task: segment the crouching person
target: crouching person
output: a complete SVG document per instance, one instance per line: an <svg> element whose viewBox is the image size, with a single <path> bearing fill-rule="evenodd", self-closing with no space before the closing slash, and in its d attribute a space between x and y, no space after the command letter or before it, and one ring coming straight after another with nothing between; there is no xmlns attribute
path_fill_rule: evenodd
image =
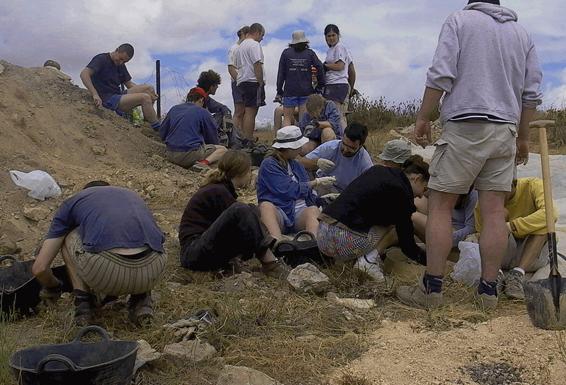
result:
<svg viewBox="0 0 566 385"><path fill-rule="evenodd" d="M331 185L337 180L333 177L324 177L309 181L308 175L303 165L296 160L302 146L309 141L303 136L299 127L295 126L287 126L277 131L276 138L271 155L265 158L260 167L257 182L257 194L262 220L267 227L271 235L280 240L284 234L306 230L316 236L318 225L317 217L320 213L317 204L317 198L312 189L316 186Z"/></svg>
<svg viewBox="0 0 566 385"><path fill-rule="evenodd" d="M319 217L320 223L317 239L320 251L338 261L357 260L354 267L367 273L376 280L384 280L381 265L381 259L376 249L380 240L393 225L398 233L400 246L405 255L422 264L426 263L426 253L415 244L414 231L411 215L416 211L413 198L422 196L426 190L429 177L428 166L419 155L414 155L405 162L401 169L379 166L374 166L350 183L335 201L323 209L322 213Z"/></svg>
<svg viewBox="0 0 566 385"><path fill-rule="evenodd" d="M307 98L306 105L306 112L300 119L299 125L305 136L309 141L302 147L301 156L306 155L321 144L329 141L342 138L344 130L341 120L341 116L339 111L334 103L326 100L320 94L312 94Z"/></svg>
<svg viewBox="0 0 566 385"><path fill-rule="evenodd" d="M145 203L135 192L120 187L110 186L105 182L91 182L80 192L66 200L56 212L45 240L33 265L32 272L43 287L41 295L44 300L56 301L60 296L62 283L54 276L50 267L57 254L61 251L74 289L75 321L77 325L86 325L92 322L98 295L117 296L129 294L128 308L131 321L138 324L150 320L153 315L151 292L165 267L167 258L163 248L164 236Z"/></svg>
<svg viewBox="0 0 566 385"><path fill-rule="evenodd" d="M254 256L262 262L262 271L268 276L279 277L286 275L286 267L275 258L270 249L275 241L269 234L261 221L257 207L238 202L236 190L249 184L251 179L251 160L248 154L242 151L228 150L220 160L217 169L208 172L204 185L190 199L183 213L179 230L179 238L181 250L180 261L183 267L197 271L213 271L225 269L237 263L239 257L246 261Z"/></svg>

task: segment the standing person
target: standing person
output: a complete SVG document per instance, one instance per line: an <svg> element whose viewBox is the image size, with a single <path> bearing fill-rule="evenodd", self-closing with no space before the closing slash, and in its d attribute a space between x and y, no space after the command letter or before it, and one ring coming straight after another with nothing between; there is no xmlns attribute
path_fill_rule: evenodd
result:
<svg viewBox="0 0 566 385"><path fill-rule="evenodd" d="M415 135L420 145L428 144L430 137L430 117L444 94L441 112L443 130L431 162L431 174L426 233L428 262L423 279L414 287L400 287L396 293L401 301L413 306L429 308L443 305L442 288L445 263L452 244L451 213L460 193L465 194L473 183L479 194L479 205L482 215L482 230L480 236L480 247L482 274L477 292L478 299L486 310L495 308L498 302L496 283L499 268L506 249L508 232L505 222L504 204L506 192L511 190L515 164L527 162L528 151L529 124L541 99L540 89L542 77L533 41L523 27L518 24L515 12L499 5L499 0L486 1L470 1L464 10L455 12L447 18L440 33L439 42L427 79L423 101L416 120Z"/></svg>
<svg viewBox="0 0 566 385"><path fill-rule="evenodd" d="M260 167L257 180L257 196L262 220L273 237L281 239L282 234L306 230L315 235L318 227L317 217L319 213L317 205L317 198L312 189L317 186L330 185L335 181L335 177L323 177L310 181L306 170L296 159L299 154L299 149L308 141L302 134L300 129L295 126L286 126L277 131L272 154L264 159Z"/></svg>
<svg viewBox="0 0 566 385"><path fill-rule="evenodd" d="M342 126L345 127L347 123L345 116L346 111L348 107L346 101L354 90L356 75L354 64L350 53L344 45L340 41L340 32L338 27L334 24L330 24L325 27L324 33L327 44L329 48L327 54L324 64L325 74L325 86L323 95L326 99L334 102L341 114Z"/></svg>
<svg viewBox="0 0 566 385"><path fill-rule="evenodd" d="M121 115L141 105L144 117L155 131L159 130L160 123L153 105L158 97L152 86L144 84L138 85L133 82L125 65L134 55L134 49L132 45L126 43L119 46L114 52L97 54L80 73L80 77L83 83L92 96L96 107L105 107ZM128 90L123 94L121 90L121 84Z"/></svg>
<svg viewBox="0 0 566 385"><path fill-rule="evenodd" d="M236 190L249 184L251 179L251 160L248 154L242 151L229 150L220 159L217 169L209 171L202 187L190 199L184 211L179 228L179 238L181 249L180 260L183 267L197 271L210 271L227 268L231 264L237 268L240 256L244 261L255 256L262 264L262 271L267 275L280 277L286 274L285 266L279 263L269 248L276 242L261 222L258 207L238 202Z"/></svg>
<svg viewBox="0 0 566 385"><path fill-rule="evenodd" d="M151 292L165 267L167 258L163 248L164 236L143 200L134 192L124 188L112 186L102 181L94 181L87 184L82 191L67 199L57 210L45 239L33 265L32 272L43 287L41 297L47 301L54 302L60 297L62 285L54 275L50 267L60 250L74 288L75 323L84 326L92 322L97 301L96 295L116 296L130 294L128 305L130 321L137 323L150 319L153 315Z"/></svg>
<svg viewBox="0 0 566 385"><path fill-rule="evenodd" d="M411 216L415 212L414 197L421 197L426 190L429 177L428 166L419 155L413 155L399 168L393 168L376 165L372 167L349 184L336 200L324 208L319 218L318 243L321 252L339 261L356 260L355 268L365 271L376 280L383 280L383 274L380 265L381 259L376 249L382 237L393 225L396 229L402 251L410 258L424 264L426 260L425 252L416 245L414 238L414 230Z"/></svg>
<svg viewBox="0 0 566 385"><path fill-rule="evenodd" d="M240 47L236 50L235 61L236 67L238 71L237 80L237 86L243 97L245 108L243 117L242 134L246 139L253 141L253 135L255 128L255 120L259 107L265 105L264 57L262 48L260 44L265 34L265 29L260 23L255 23L250 26L250 30L247 38L240 43Z"/></svg>
<svg viewBox="0 0 566 385"><path fill-rule="evenodd" d="M237 86L238 68L236 65L236 52L240 45L247 37L249 33L249 26L242 26L237 32L238 40L230 49L228 55L228 69L231 79L231 86L234 105L234 125L237 130L241 130L243 125L243 119L245 107L244 102L243 95Z"/></svg>
<svg viewBox="0 0 566 385"><path fill-rule="evenodd" d="M283 126L287 126L292 124L295 107L299 109L299 122L306 110L305 104L308 96L316 92L313 86L313 66L317 71L317 87L322 88L324 84L323 68L321 63L314 51L309 48L309 41L306 37L304 31L299 30L292 33L292 40L288 48L283 51L280 58L277 79L277 94L276 99L282 99L284 110L284 117Z"/></svg>
<svg viewBox="0 0 566 385"><path fill-rule="evenodd" d="M159 133L162 140L166 145L166 156L169 161L182 167L198 171L208 170L211 164L217 162L226 151L226 147L219 145L218 130L209 112L203 108L204 101L207 96L206 92L200 87L195 87L188 92L186 102L175 106L170 109L160 128Z"/></svg>

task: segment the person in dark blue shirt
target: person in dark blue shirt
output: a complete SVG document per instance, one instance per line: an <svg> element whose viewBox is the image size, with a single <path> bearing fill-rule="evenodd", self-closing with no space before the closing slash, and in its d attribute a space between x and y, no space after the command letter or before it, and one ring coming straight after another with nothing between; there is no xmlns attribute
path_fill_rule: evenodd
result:
<svg viewBox="0 0 566 385"><path fill-rule="evenodd" d="M144 117L155 131L159 128L159 120L153 105L158 97L152 86L144 84L138 85L134 83L125 65L134 56L134 49L132 45L126 43L119 46L115 51L108 53L102 53L95 56L80 73L81 80L92 96L96 107L104 107L112 110L120 115L136 107L141 106ZM121 88L122 84L128 90L124 93Z"/></svg>
<svg viewBox="0 0 566 385"><path fill-rule="evenodd" d="M317 77L317 87L320 91L324 85L324 70L321 62L314 51L309 48L309 42L305 35L304 31L298 31L292 32L292 41L287 49L282 52L280 59L277 80L277 93L276 100L282 99L284 110L284 117L283 126L292 125L294 109L299 108L299 121L306 111L305 104L308 96L316 92L313 86L313 67L316 71Z"/></svg>
<svg viewBox="0 0 566 385"><path fill-rule="evenodd" d="M306 112L299 121L299 125L305 137L309 138L309 142L302 147L300 156L304 156L313 150L321 144L329 141L342 138L344 131L342 124L340 113L336 106L333 102L327 100L322 96L318 94L314 94L307 97L306 108Z"/></svg>
<svg viewBox="0 0 566 385"><path fill-rule="evenodd" d="M74 289L75 303L75 322L80 325L91 324L96 303L96 293L112 297L130 294L128 306L130 318L133 322L138 323L151 318L153 314L151 292L165 267L167 258L163 248L164 236L143 200L135 192L121 187L110 186L105 182L97 181L87 184L83 190L66 200L55 213L52 223L32 268L32 272L43 287L40 297L46 302L55 302L60 297L62 284L54 275L50 266L60 250Z"/></svg>
<svg viewBox="0 0 566 385"><path fill-rule="evenodd" d="M219 141L217 127L209 112L202 107L207 96L206 92L201 87L195 87L190 90L187 96L186 102L175 106L170 109L159 130L160 137L166 145L166 155L168 160L173 163L185 168L190 168L196 171L202 171L210 168L210 164L217 162L227 150L224 146L219 145Z"/></svg>

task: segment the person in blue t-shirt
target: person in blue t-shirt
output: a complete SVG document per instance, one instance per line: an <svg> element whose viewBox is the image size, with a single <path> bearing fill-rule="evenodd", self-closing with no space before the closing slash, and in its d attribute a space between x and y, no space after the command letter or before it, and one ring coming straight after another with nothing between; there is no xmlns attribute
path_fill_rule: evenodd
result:
<svg viewBox="0 0 566 385"><path fill-rule="evenodd" d="M342 139L329 141L322 144L304 157L300 161L307 170L316 171L316 177L333 176L337 179L335 183L330 189L316 189L320 196L330 193L340 193L355 179L365 171L374 165L372 160L364 145L366 139L369 131L365 125L354 122L347 126Z"/></svg>
<svg viewBox="0 0 566 385"><path fill-rule="evenodd" d="M195 171L201 171L209 169L210 164L217 162L227 150L224 146L219 145L219 141L217 127L209 112L202 107L207 96L206 92L201 87L194 87L188 93L186 102L175 106L170 109L159 130L159 134L166 146L166 157L171 162L185 168L190 168Z"/></svg>
<svg viewBox="0 0 566 385"><path fill-rule="evenodd" d="M144 117L154 130L158 129L160 123L153 105L158 97L152 86L144 84L138 85L134 83L125 65L134 56L134 49L132 45L126 43L119 46L114 52L97 54L80 73L81 80L92 96L96 107L105 107L121 115L141 105ZM124 93L121 88L122 84L128 90Z"/></svg>
<svg viewBox="0 0 566 385"><path fill-rule="evenodd" d="M32 273L43 287L40 296L45 303L55 303L61 295L62 283L54 276L50 267L60 250L74 289L75 321L78 325L91 324L97 302L96 294L104 294L109 298L129 294L128 309L131 322L138 323L152 319L153 314L151 292L165 267L167 258L163 248L164 236L155 221L149 209L139 195L132 191L121 187L109 186L107 182L95 181L87 184L82 191L67 199L59 208L55 214L48 232L32 267Z"/></svg>
<svg viewBox="0 0 566 385"><path fill-rule="evenodd" d="M324 85L324 72L322 64L315 52L309 48L309 42L305 35L304 31L298 31L292 32L292 41L287 49L283 51L280 58L277 79L277 93L276 100L282 100L284 108L284 117L283 126L292 125L294 110L297 106L299 110L299 121L306 111L305 104L308 96L316 92L313 86L313 66L317 72L317 87L321 90Z"/></svg>
<svg viewBox="0 0 566 385"><path fill-rule="evenodd" d="M333 102L328 101L318 94L312 94L307 98L306 105L306 112L300 120L299 125L305 137L310 141L301 148L301 155L303 156L315 149L319 145L328 141L342 138L344 128L342 125L340 113L336 106Z"/></svg>

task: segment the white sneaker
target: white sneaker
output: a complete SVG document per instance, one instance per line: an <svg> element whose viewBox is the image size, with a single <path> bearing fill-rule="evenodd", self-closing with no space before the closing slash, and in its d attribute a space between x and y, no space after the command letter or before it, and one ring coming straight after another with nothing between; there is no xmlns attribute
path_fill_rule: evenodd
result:
<svg viewBox="0 0 566 385"><path fill-rule="evenodd" d="M376 250L375 250L359 258L355 263L354 268L364 272L376 281L380 282L385 280L383 272L381 268L379 255Z"/></svg>

